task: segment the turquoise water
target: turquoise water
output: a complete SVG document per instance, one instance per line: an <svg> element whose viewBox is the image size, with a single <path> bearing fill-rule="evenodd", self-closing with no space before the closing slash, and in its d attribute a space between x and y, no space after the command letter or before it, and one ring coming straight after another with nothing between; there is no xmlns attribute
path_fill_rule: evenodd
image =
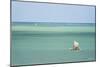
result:
<svg viewBox="0 0 100 67"><path fill-rule="evenodd" d="M39 25L26 24L21 23L12 25L12 42L11 65L22 65L33 64L37 64L54 63L70 62L83 61L94 61L95 59L95 25L89 24L81 25L83 24L78 24L64 25L62 24L61 26L56 24L52 26L52 24L48 25L48 24L43 25L39 24ZM80 44L80 46L81 50L77 52L78 51L70 51L69 48L71 48L74 40L78 41Z"/></svg>

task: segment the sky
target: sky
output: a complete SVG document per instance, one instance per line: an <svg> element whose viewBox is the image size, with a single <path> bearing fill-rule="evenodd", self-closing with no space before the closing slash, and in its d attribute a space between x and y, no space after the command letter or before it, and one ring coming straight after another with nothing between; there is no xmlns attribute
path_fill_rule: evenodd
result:
<svg viewBox="0 0 100 67"><path fill-rule="evenodd" d="M93 6L87 6L71 5L55 4L42 3L28 2L23 2L13 1L12 4L12 22L51 22L55 23L53 22L62 23L60 22L69 23L95 23L95 7Z"/></svg>

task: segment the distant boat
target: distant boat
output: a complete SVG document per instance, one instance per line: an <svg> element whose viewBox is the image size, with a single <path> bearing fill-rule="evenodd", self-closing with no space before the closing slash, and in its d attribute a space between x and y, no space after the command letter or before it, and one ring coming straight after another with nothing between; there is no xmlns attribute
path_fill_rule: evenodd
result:
<svg viewBox="0 0 100 67"><path fill-rule="evenodd" d="M77 51L75 50L80 50L79 44L80 43L74 40L72 47L73 48L69 48L72 50Z"/></svg>
<svg viewBox="0 0 100 67"><path fill-rule="evenodd" d="M79 43L76 41L74 41L73 46L73 50L80 50Z"/></svg>

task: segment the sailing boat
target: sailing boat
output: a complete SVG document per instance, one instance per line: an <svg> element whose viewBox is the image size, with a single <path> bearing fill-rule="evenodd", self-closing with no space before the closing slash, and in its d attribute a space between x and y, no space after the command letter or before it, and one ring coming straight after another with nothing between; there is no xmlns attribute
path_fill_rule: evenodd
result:
<svg viewBox="0 0 100 67"><path fill-rule="evenodd" d="M80 50L79 44L80 43L74 40L72 47L72 48L69 49L71 50L75 50L73 51Z"/></svg>
<svg viewBox="0 0 100 67"><path fill-rule="evenodd" d="M73 46L73 50L80 50L79 43L76 41L74 41Z"/></svg>

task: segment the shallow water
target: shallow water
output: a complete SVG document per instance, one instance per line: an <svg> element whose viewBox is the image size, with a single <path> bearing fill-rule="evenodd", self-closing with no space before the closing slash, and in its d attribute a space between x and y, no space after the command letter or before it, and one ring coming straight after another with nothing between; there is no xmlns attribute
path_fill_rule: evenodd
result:
<svg viewBox="0 0 100 67"><path fill-rule="evenodd" d="M83 61L91 61L95 60L95 26L89 26L91 25L83 26L78 26L78 29L77 26L64 26L63 29L61 25L61 27L58 28L58 27L52 27L48 26L44 27L46 28L45 30L42 25L42 28L40 25L41 29L38 30L38 29L32 29L28 31L28 30L22 27L27 27L26 28L30 25L26 26L28 25L21 25L23 26L19 28L17 27L20 25L15 25L17 26L12 27L12 42L11 65L22 65L33 64L37 64L54 63L70 62ZM81 50L77 52L78 51L70 51L69 48L71 48L74 40L78 41L80 44L80 46ZM38 28L38 26L36 27L35 28ZM53 28L55 29L50 29ZM56 29L59 28L58 29L58 30ZM54 31L56 30L58 31ZM31 25L30 26L31 28ZM34 25L33 27L34 28Z"/></svg>

